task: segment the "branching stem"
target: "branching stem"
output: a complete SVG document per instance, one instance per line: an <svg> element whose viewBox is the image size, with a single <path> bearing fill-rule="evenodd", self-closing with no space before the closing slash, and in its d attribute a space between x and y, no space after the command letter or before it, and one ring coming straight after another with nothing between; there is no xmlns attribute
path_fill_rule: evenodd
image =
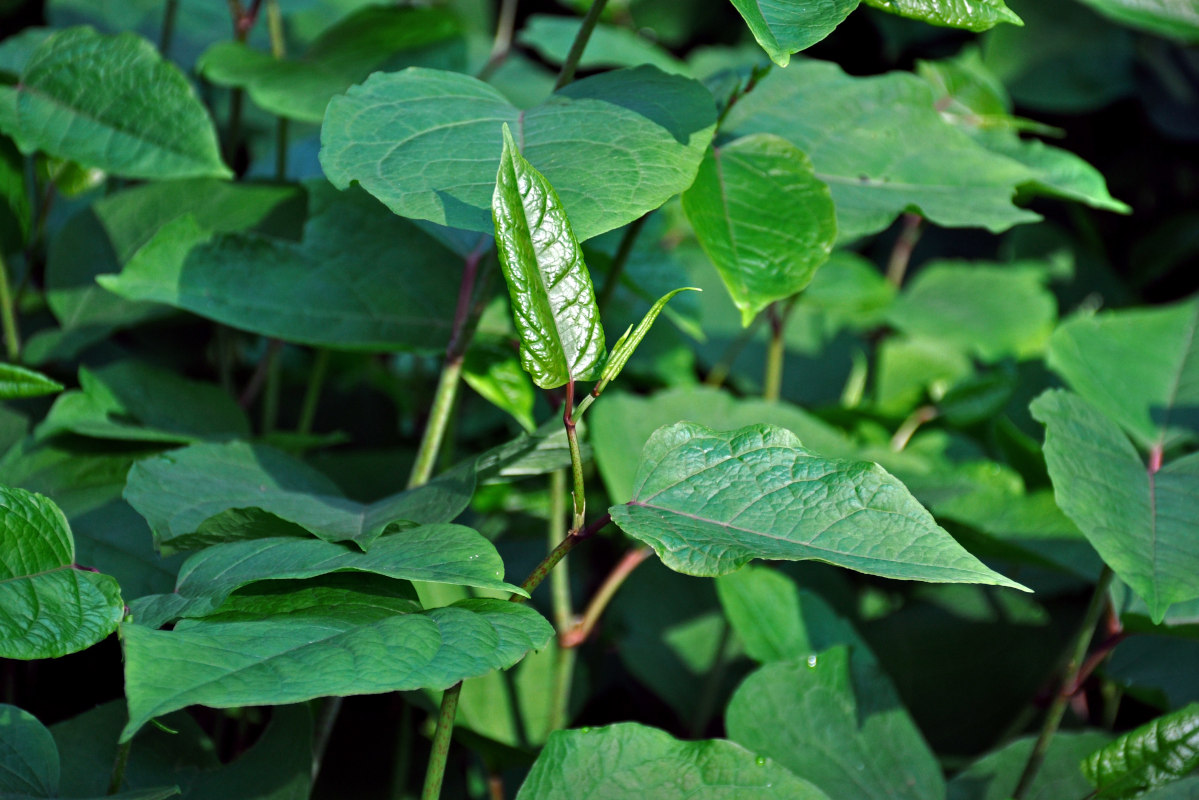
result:
<svg viewBox="0 0 1199 800"><path fill-rule="evenodd" d="M619 283L628 260L639 234L652 212L648 212L627 226L621 240L606 277L603 287L597 300L597 307L602 312L611 300Z"/></svg>
<svg viewBox="0 0 1199 800"><path fill-rule="evenodd" d="M583 643L590 636L606 608L619 588L638 566L654 553L650 547L641 547L630 551L623 556L621 560L612 570L588 605L583 617L578 623L565 632L560 634L559 641L560 646L565 649L575 648Z"/></svg>
<svg viewBox="0 0 1199 800"><path fill-rule="evenodd" d="M114 763L107 792L106 795L114 795L119 793L124 782L124 778L132 745L132 739L119 744Z"/></svg>

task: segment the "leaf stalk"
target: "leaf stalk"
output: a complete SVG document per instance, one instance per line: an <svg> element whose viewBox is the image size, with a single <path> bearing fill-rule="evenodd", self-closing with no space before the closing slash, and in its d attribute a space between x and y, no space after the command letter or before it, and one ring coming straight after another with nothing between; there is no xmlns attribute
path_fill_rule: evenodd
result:
<svg viewBox="0 0 1199 800"><path fill-rule="evenodd" d="M553 88L555 92L573 81L575 73L587 44L607 4L607 0L593 0L562 66L557 80Z"/></svg>

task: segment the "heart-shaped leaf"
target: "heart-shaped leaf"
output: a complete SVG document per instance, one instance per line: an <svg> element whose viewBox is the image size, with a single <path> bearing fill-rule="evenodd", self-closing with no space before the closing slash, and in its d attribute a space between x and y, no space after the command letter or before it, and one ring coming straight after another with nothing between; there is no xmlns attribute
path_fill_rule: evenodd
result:
<svg viewBox="0 0 1199 800"><path fill-rule="evenodd" d="M509 123L525 157L539 168L558 193L580 242L630 222L690 186L715 126L715 110L710 93L694 80L646 66L604 73L569 84L539 106L523 111L512 105L496 88L465 75L413 67L397 73L377 73L329 103L322 131L321 165L332 183L342 189L356 181L400 215L491 234L491 189L502 149L501 123Z"/></svg>
<svg viewBox="0 0 1199 800"><path fill-rule="evenodd" d="M67 521L61 510L46 497L20 489L0 486L0 657L16 659L55 658L87 648L103 639L115 630L125 612L118 584L112 577L80 568L74 562L74 544Z"/></svg>
<svg viewBox="0 0 1199 800"><path fill-rule="evenodd" d="M828 259L837 236L836 214L828 186L814 176L810 162L801 150L778 136L760 133L709 149L693 185L682 195L683 208L702 246L717 269L736 306L741 310L743 326L748 326L757 314L772 302L795 295L810 283L818 267Z"/></svg>
<svg viewBox="0 0 1199 800"><path fill-rule="evenodd" d="M568 217L552 185L519 153L506 122L503 126L504 144L492 202L497 251L508 287L515 326L521 342L521 364L539 387L549 390L577 380L596 380L606 357L605 339L591 279Z"/></svg>
<svg viewBox="0 0 1199 800"><path fill-rule="evenodd" d="M957 543L908 492L901 483L876 464L823 459L804 449L791 431L759 424L722 433L693 423L683 422L657 430L645 446L630 502L610 508L613 520L630 535L652 546L669 568L692 575L713 576L730 573L754 558L820 561L884 577L937 582L989 584L1025 588L987 568Z"/></svg>
<svg viewBox="0 0 1199 800"><path fill-rule="evenodd" d="M731 0L734 6L742 16L757 41L773 61L781 67L788 66L791 55L819 42L835 29L858 5L858 0L833 0L829 2L814 2L804 0Z"/></svg>

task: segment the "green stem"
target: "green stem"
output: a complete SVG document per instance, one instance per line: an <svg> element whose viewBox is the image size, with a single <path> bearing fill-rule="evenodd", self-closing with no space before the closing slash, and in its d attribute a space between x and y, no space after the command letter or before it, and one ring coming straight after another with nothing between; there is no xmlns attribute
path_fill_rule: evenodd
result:
<svg viewBox="0 0 1199 800"><path fill-rule="evenodd" d="M922 232L922 216L909 212L903 215L901 230L892 248L886 271L886 279L897 288L902 285L914 248L918 241Z"/></svg>
<svg viewBox="0 0 1199 800"><path fill-rule="evenodd" d="M628 552L611 572L589 603L581 621L570 629L568 633L559 637L560 645L567 649L577 647L590 636L607 606L619 588L638 566L654 553L649 547L641 547Z"/></svg>
<svg viewBox="0 0 1199 800"><path fill-rule="evenodd" d="M283 20L278 0L267 0L266 4L268 28L272 55L277 61L286 58L286 42L283 26ZM286 180L288 157L288 148L289 124L287 118L280 116L276 122L276 153L275 176L277 180L282 181Z"/></svg>
<svg viewBox="0 0 1199 800"><path fill-rule="evenodd" d="M106 795L112 795L116 794L121 790L132 745L132 739L119 744L109 783L108 789Z"/></svg>
<svg viewBox="0 0 1199 800"><path fill-rule="evenodd" d="M548 727L550 731L564 728L568 722L571 686L573 682L575 655L573 650L558 647L555 652L554 677L551 697ZM553 570L550 574L553 615L559 639L570 630L574 623L569 573L563 558L559 569ZM556 470L551 474L550 499L550 510L547 532L548 543L551 551L562 538L566 511L567 476L564 470Z"/></svg>
<svg viewBox="0 0 1199 800"><path fill-rule="evenodd" d="M613 259L597 302L598 309L602 312L610 301L614 294L635 243L651 212L643 215L629 225L626 229Z"/></svg>
<svg viewBox="0 0 1199 800"><path fill-rule="evenodd" d="M744 86L737 89L732 93L718 117L717 130L722 126L728 114L739 100L751 92L760 81L764 77L771 71L774 63L769 63L764 66L755 66L752 70L749 78Z"/></svg>
<svg viewBox="0 0 1199 800"><path fill-rule="evenodd" d="M554 87L554 92L573 81L577 67L592 33L596 26L607 4L607 0L593 0L592 4L579 29L561 69L560 73Z"/></svg>
<svg viewBox="0 0 1199 800"><path fill-rule="evenodd" d="M463 367L463 356L457 356L446 361L443 367L429 416L408 483L408 488L413 488L427 483L431 476L450 416Z"/></svg>
<svg viewBox="0 0 1199 800"><path fill-rule="evenodd" d="M728 649L731 639L731 627L726 619L723 619L721 633L714 661L708 673L690 725L692 737L700 736L707 721L713 712L728 663Z"/></svg>
<svg viewBox="0 0 1199 800"><path fill-rule="evenodd" d="M572 495L573 499L574 519L572 530L577 530L583 527L585 519L585 500L582 458L577 436L576 423L573 416L574 406L574 382L571 378L566 385L566 394L563 412L563 420L567 435L572 464L571 469L573 481Z"/></svg>
<svg viewBox="0 0 1199 800"><path fill-rule="evenodd" d="M327 348L317 348L315 355L308 383L302 403L297 430L300 434L307 434L311 432L313 425L322 387L326 376L331 355L331 351Z"/></svg>
<svg viewBox="0 0 1199 800"><path fill-rule="evenodd" d="M168 58L173 37L179 2L179 0L166 0L164 11L163 23L160 34L159 49L161 54L164 58Z"/></svg>
<svg viewBox="0 0 1199 800"><path fill-rule="evenodd" d="M3 253L0 253L0 319L2 323L5 349L7 357L10 362L16 362L19 358L21 346L16 316L16 309L10 286L7 265L3 257Z"/></svg>
<svg viewBox="0 0 1199 800"><path fill-rule="evenodd" d="M780 399L785 351L784 333L785 322L779 313L777 302L768 308L767 314L771 329L771 336L769 341L765 371L763 396L766 401L775 402Z"/></svg>
<svg viewBox="0 0 1199 800"><path fill-rule="evenodd" d="M754 336L764 317L760 314L730 344L722 355L721 359L711 369L705 379L704 385L717 388L722 386L730 373L733 365L737 358Z"/></svg>
<svg viewBox="0 0 1199 800"><path fill-rule="evenodd" d="M463 683L459 682L444 692L422 792L420 800L438 800L442 786L456 712Z"/></svg>
<svg viewBox="0 0 1199 800"><path fill-rule="evenodd" d="M583 528L571 531L534 569L520 587L527 593L531 595L562 558L579 543L588 539L612 521L609 512ZM528 598L518 594L514 594L509 597L510 601L518 603L526 602Z"/></svg>
<svg viewBox="0 0 1199 800"><path fill-rule="evenodd" d="M517 0L502 0L497 19L497 27L492 49L487 62L476 75L478 79L486 81L505 61L510 51L515 25L515 20L517 8Z"/></svg>
<svg viewBox="0 0 1199 800"><path fill-rule="evenodd" d="M1047 712L1038 737L1029 756L1016 788L1012 795L1013 800L1022 800L1029 790L1043 762L1052 739L1060 725L1084 663L1097 624L1103 611L1113 574L1110 567L1105 566L1094 589L1089 605L1075 637L1071 654L1066 666L1060 689L1055 695Z"/></svg>

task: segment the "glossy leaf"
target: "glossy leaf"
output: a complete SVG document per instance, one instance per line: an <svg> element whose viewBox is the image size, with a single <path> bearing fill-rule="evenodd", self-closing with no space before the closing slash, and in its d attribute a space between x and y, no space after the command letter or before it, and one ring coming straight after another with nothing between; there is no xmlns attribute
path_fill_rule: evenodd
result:
<svg viewBox="0 0 1199 800"><path fill-rule="evenodd" d="M1199 8L1187 0L1079 0L1113 21L1135 28L1190 43L1199 42Z"/></svg>
<svg viewBox="0 0 1199 800"><path fill-rule="evenodd" d="M141 598L130 606L136 623L155 628L180 617L200 617L215 611L235 590L260 580L305 579L336 572L366 572L404 580L455 584L527 595L523 590L503 581L504 565L493 545L479 533L462 525L432 524L394 532L378 539L367 553L341 543L293 537L266 538L212 545L191 556L181 567L174 593Z"/></svg>
<svg viewBox="0 0 1199 800"><path fill-rule="evenodd" d="M377 73L330 103L322 130L321 163L328 178L341 189L356 181L399 215L491 234L491 190L502 146L501 123L510 124L526 158L538 167L556 190L580 242L627 223L658 206L690 185L715 127L715 112L710 93L696 82L645 66L596 75L567 85L542 104L522 112L494 88L466 75L414 68L391 74Z"/></svg>
<svg viewBox="0 0 1199 800"><path fill-rule="evenodd" d="M508 289L515 326L521 342L521 364L540 388L555 388L576 380L597 380L607 355L604 334L590 276L570 221L553 187L519 152L506 122L503 127L504 145L492 203L497 249Z"/></svg>
<svg viewBox="0 0 1199 800"><path fill-rule="evenodd" d="M910 336L953 346L989 362L1007 357L1028 358L1043 351L1056 320L1056 299L1046 287L1044 273L1034 267L1024 268L1017 264L995 265L960 262L938 262L921 269L885 312L887 321Z"/></svg>
<svg viewBox="0 0 1199 800"><path fill-rule="evenodd" d="M1087 757L1082 764L1083 771L1097 790L1096 798L1122 798L1138 796L1147 790L1179 780L1199 767L1199 703L1193 703L1178 711L1163 716L1122 736Z"/></svg>
<svg viewBox="0 0 1199 800"><path fill-rule="evenodd" d="M1193 521L1199 513L1199 454L1182 457L1156 471L1146 464L1117 424L1079 396L1057 389L1039 396L1030 407L1034 418L1046 425L1045 455L1059 506L1079 527L1107 564L1147 603L1153 620L1160 622L1170 604L1199 597L1199 549L1194 544Z"/></svg>
<svg viewBox="0 0 1199 800"><path fill-rule="evenodd" d="M803 449L794 433L762 424L723 433L686 421L657 430L646 445L630 502L611 509L613 520L630 535L652 546L667 566L690 575L715 576L734 571L752 559L817 560L871 574L903 579L1023 587L988 569L953 540L899 482L876 464L825 459Z"/></svg>
<svg viewBox="0 0 1199 800"><path fill-rule="evenodd" d="M1023 21L1000 0L923 0L863 0L869 5L897 15L926 22L931 24L965 29L977 32L984 31L1004 22L1023 27Z"/></svg>
<svg viewBox="0 0 1199 800"><path fill-rule="evenodd" d="M829 185L836 208L839 236L846 241L884 229L903 211L915 209L936 224L952 227L975 226L998 232L1022 222L1034 221L1039 217L1010 203L1016 188L1033 178L1027 167L985 149L936 112L932 88L913 75L899 72L868 78L850 77L834 64L812 61L773 71L731 109L722 129L730 134L771 133L788 140L809 156L817 178Z"/></svg>
<svg viewBox="0 0 1199 800"><path fill-rule="evenodd" d="M457 261L442 245L407 221L398 219L361 192L336 193L325 184L313 184L310 193L310 214L301 243L252 234L211 234L185 216L166 226L119 275L100 276L99 284L127 299L164 303L238 328L294 342L356 350L413 350L439 353L447 343L461 271L446 267ZM403 248L403 259L396 259L397 247Z"/></svg>
<svg viewBox="0 0 1199 800"><path fill-rule="evenodd" d="M601 22L597 24L578 63L579 70L631 67L648 64L668 73L688 75L690 71L687 66L660 47L632 30ZM516 38L518 42L533 49L549 64L560 65L565 59L582 23L581 19L543 14L531 14Z"/></svg>
<svg viewBox="0 0 1199 800"><path fill-rule="evenodd" d="M156 631L137 625L124 625L125 680L130 716L121 738L126 741L153 717L194 704L218 707L299 702L322 696L378 693L426 688L444 689L463 679L512 666L530 650L543 647L553 634L552 628L533 608L500 600L468 600L443 608L422 611L413 601L362 593L352 600L343 595L334 600L317 590L309 595L283 595L285 611L255 612L253 604L237 614L181 622L171 631Z"/></svg>
<svg viewBox="0 0 1199 800"><path fill-rule="evenodd" d="M529 433L522 433L514 439L484 452L474 461L479 483L490 483L505 482L524 477L547 474L555 470L570 467L571 461L567 437L560 419L551 419ZM588 458L588 445L581 443L584 460Z"/></svg>
<svg viewBox="0 0 1199 800"><path fill-rule="evenodd" d="M1049 344L1048 365L1067 380L1071 388L1127 431L1143 446L1168 448L1181 441L1192 439L1199 430L1199 319L1199 302L1194 300L1159 308L1115 311L1070 319L1057 328Z"/></svg>
<svg viewBox="0 0 1199 800"><path fill-rule="evenodd" d="M462 376L465 383L494 405L512 415L528 433L534 431L537 426L533 415L536 393L527 373L523 370L515 348L509 347L506 341L486 341L480 336L476 335L464 360Z"/></svg>
<svg viewBox="0 0 1199 800"><path fill-rule="evenodd" d="M798 775L802 775L831 797L849 797L884 800L939 800L945 793L941 770L914 723L899 703L887 679L873 666L859 664L856 654L851 667L849 648L836 647L819 654L765 665L747 678L733 696L726 713L726 728L731 739L777 761Z"/></svg>
<svg viewBox="0 0 1199 800"><path fill-rule="evenodd" d="M781 67L788 66L791 55L812 46L826 37L858 6L858 0L835 0L831 2L814 3L801 0L731 0L733 4L744 19L755 38L772 60Z"/></svg>
<svg viewBox="0 0 1199 800"><path fill-rule="evenodd" d="M13 364L0 364L0 399L9 399L40 396L59 392L64 389L63 385L49 378L42 374L21 366Z"/></svg>
<svg viewBox="0 0 1199 800"><path fill-rule="evenodd" d="M277 59L270 53L238 42L220 42L207 49L196 64L202 76L217 85L245 89L256 105L272 114L319 125L330 99L379 69L406 66L402 54L454 38L461 33L461 26L454 14L443 8L374 6L365 8L341 20L322 34L301 57Z"/></svg>
<svg viewBox="0 0 1199 800"><path fill-rule="evenodd" d="M352 542L365 550L383 533L414 525L449 522L466 508L475 485L473 464L457 468L423 486L398 493L368 505L347 499L331 480L295 458L267 446L234 442L226 444L199 444L140 461L131 468L124 497L149 523L159 549L164 552L195 548L223 541L309 533L329 542Z"/></svg>
<svg viewBox="0 0 1199 800"><path fill-rule="evenodd" d="M604 727L554 732L517 795L517 800L571 800L582 795L595 800L615 800L633 795L664 800L688 800L699 796L744 800L755 798L786 798L790 800L826 800L825 794L768 758L761 758L738 744L723 740L680 741L661 730L632 723L622 723Z"/></svg>
<svg viewBox="0 0 1199 800"><path fill-rule="evenodd" d="M683 195L683 208L703 248L716 267L742 316L742 324L747 327L758 313L774 301L791 297L809 285L818 267L828 259L837 236L837 220L829 188L813 174L811 163L803 152L779 136L759 134L709 149L693 185Z"/></svg>
<svg viewBox="0 0 1199 800"><path fill-rule="evenodd" d="M1099 731L1059 731L1051 739L1042 765L1024 797L1028 800L1056 800L1086 797L1092 789L1079 767L1079 761L1111 740L1111 734ZM947 800L1010 800L1034 746L1035 737L1026 737L1015 741L981 758L959 773L949 782Z"/></svg>
<svg viewBox="0 0 1199 800"><path fill-rule="evenodd" d="M133 360L123 360L92 370L80 367L80 390L66 392L57 399L35 433L42 439L66 432L100 439L176 443L249 436L250 428L245 412L224 392L214 385L191 380Z"/></svg>
<svg viewBox="0 0 1199 800"><path fill-rule="evenodd" d="M84 649L102 640L115 630L123 615L124 607L117 582L109 576L81 569L74 562L74 544L66 518L58 507L47 498L21 489L0 486L0 657L25 660L58 657Z"/></svg>
<svg viewBox="0 0 1199 800"><path fill-rule="evenodd" d="M133 34L105 35L85 27L62 30L43 41L27 60L16 87L0 87L0 105L8 104L12 112L0 111L0 125L27 154L37 151L123 177L161 179L205 176L229 177L232 173L221 161L212 120L181 72L163 59L150 43Z"/></svg>
<svg viewBox="0 0 1199 800"><path fill-rule="evenodd" d="M701 291L694 287L683 287L672 291L658 299L635 328L631 326L618 340L604 366L598 383L595 390L597 394L601 391L618 376L667 304L674 296L685 291Z"/></svg>

